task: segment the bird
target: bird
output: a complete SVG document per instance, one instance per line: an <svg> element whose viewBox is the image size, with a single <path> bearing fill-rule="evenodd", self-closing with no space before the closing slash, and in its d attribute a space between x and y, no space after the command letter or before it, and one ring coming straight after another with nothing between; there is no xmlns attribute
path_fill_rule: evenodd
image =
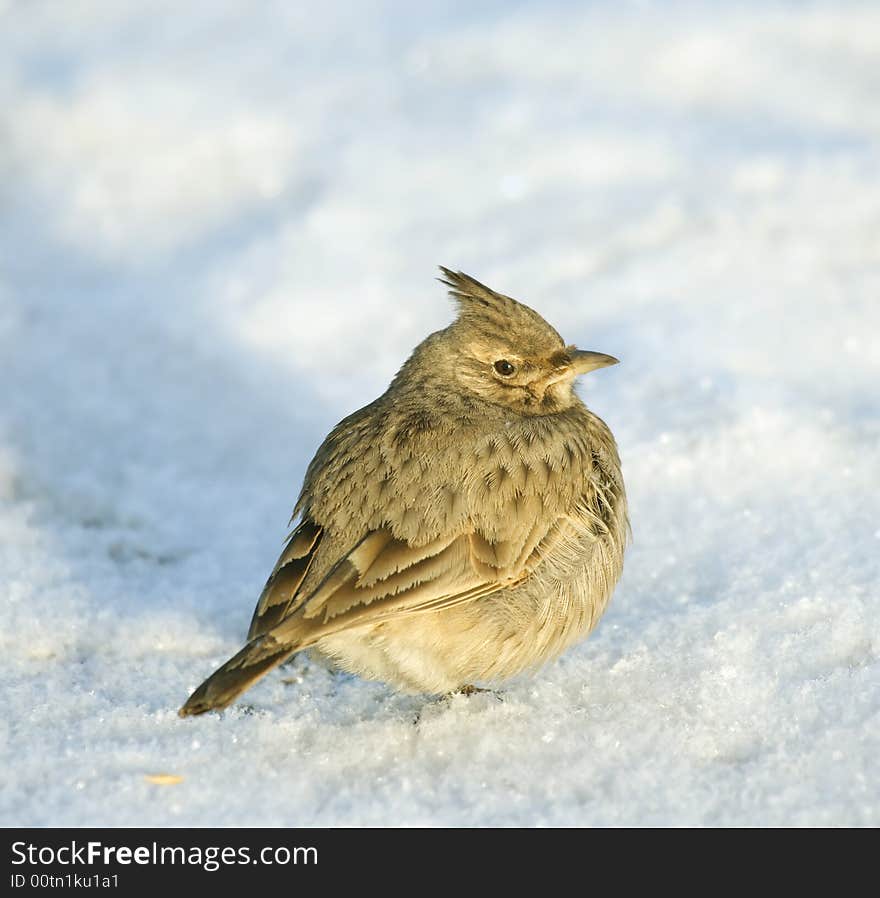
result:
<svg viewBox="0 0 880 898"><path fill-rule="evenodd" d="M205 680L177 712L183 717L225 708L264 675L296 653L308 648L347 672L382 682L400 692L442 695L497 685L521 672L535 670L587 635L602 615L621 574L630 528L618 449L610 428L584 404L573 387L578 376L619 362L615 357L570 346L534 309L483 284L467 274L440 266L441 278L458 310L453 322L419 342L382 396L342 420L325 438L308 467L290 522L293 528L257 602L244 647Z"/></svg>

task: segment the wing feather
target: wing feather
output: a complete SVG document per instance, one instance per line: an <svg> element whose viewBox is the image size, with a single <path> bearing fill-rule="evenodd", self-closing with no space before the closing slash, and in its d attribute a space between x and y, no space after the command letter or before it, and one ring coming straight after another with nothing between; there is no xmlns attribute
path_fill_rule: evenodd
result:
<svg viewBox="0 0 880 898"><path fill-rule="evenodd" d="M395 564L399 569L383 579L361 583L356 567L349 563L342 565L306 603L303 614L307 619L323 613L325 622L344 614L354 607L369 605L377 600L403 596L414 599L418 596L434 599L479 585L478 573L468 566L468 550L466 537L458 537L439 551L425 557L422 548L416 548L411 559L404 558L399 546L394 546Z"/></svg>
<svg viewBox="0 0 880 898"><path fill-rule="evenodd" d="M322 529L307 518L291 534L260 596L253 615L248 634L248 641L267 632L283 620L291 611L298 592L310 568L322 535Z"/></svg>

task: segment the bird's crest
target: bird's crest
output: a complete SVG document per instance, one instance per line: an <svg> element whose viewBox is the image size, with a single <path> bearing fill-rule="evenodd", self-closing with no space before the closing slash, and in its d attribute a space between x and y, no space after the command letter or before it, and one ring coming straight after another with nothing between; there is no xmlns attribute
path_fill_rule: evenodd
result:
<svg viewBox="0 0 880 898"><path fill-rule="evenodd" d="M438 266L444 276L436 279L450 288L449 295L458 303L460 310L464 311L473 304L487 308L495 308L506 303L519 304L511 298L498 293L463 272L455 272L443 266Z"/></svg>
<svg viewBox="0 0 880 898"><path fill-rule="evenodd" d="M510 297L495 291L463 272L455 272L443 266L439 267L444 276L437 279L449 288L449 294L458 305L458 320L485 333L492 333L508 339L515 336L525 352L535 350L539 352L564 346L564 342L558 332L530 307Z"/></svg>

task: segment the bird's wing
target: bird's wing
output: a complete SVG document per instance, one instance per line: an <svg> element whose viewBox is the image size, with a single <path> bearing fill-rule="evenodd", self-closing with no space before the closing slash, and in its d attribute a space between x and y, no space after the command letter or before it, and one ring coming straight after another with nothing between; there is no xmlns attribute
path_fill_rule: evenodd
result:
<svg viewBox="0 0 880 898"><path fill-rule="evenodd" d="M289 545L281 559L290 556L271 579L256 611L257 630L252 625L252 636L270 633L277 642L311 643L325 635L352 627L411 614L444 609L478 599L523 582L574 529L571 519L563 515L544 523L538 514L528 524L491 539L471 528L421 545L413 545L384 528L369 533L341 558L308 596L300 596L290 589L301 584L309 561ZM316 551L320 542L320 531L311 544L311 552ZM304 547L311 536L294 537ZM289 566L292 573L279 576Z"/></svg>
<svg viewBox="0 0 880 898"><path fill-rule="evenodd" d="M248 636L249 641L272 631L275 638L282 638L284 620L291 620L290 630L311 630L338 630L370 618L376 619L407 610L426 610L470 600L508 585L512 581L486 563L488 544L476 534L458 533L417 547L395 537L386 528L370 532L339 560L311 593L305 593L301 587L320 547L323 530L306 518L291 535L257 603Z"/></svg>
<svg viewBox="0 0 880 898"><path fill-rule="evenodd" d="M568 516L559 516L546 522L536 506L532 518L491 538L472 527L421 545L414 545L383 528L369 533L331 567L327 575L309 595L300 589L321 546L322 528L306 517L291 535L258 601L248 635L249 640L274 630L301 609L295 617L327 625L326 629L334 631L381 618L444 608L473 600L524 581L571 529Z"/></svg>
<svg viewBox="0 0 880 898"><path fill-rule="evenodd" d="M325 579L302 605L302 618L322 622L330 631L410 611L445 607L485 595L507 585L505 581L478 568L474 563L472 541L474 534L463 533L441 538L423 545L412 545L384 528L370 533L332 569Z"/></svg>

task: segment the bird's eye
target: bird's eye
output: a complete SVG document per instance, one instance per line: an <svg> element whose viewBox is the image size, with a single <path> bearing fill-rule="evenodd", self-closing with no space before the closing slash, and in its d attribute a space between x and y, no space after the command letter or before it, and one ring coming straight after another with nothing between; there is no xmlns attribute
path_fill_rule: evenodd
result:
<svg viewBox="0 0 880 898"><path fill-rule="evenodd" d="M509 377L515 373L516 368L512 363L505 359L501 359L494 363L494 369L500 376Z"/></svg>

